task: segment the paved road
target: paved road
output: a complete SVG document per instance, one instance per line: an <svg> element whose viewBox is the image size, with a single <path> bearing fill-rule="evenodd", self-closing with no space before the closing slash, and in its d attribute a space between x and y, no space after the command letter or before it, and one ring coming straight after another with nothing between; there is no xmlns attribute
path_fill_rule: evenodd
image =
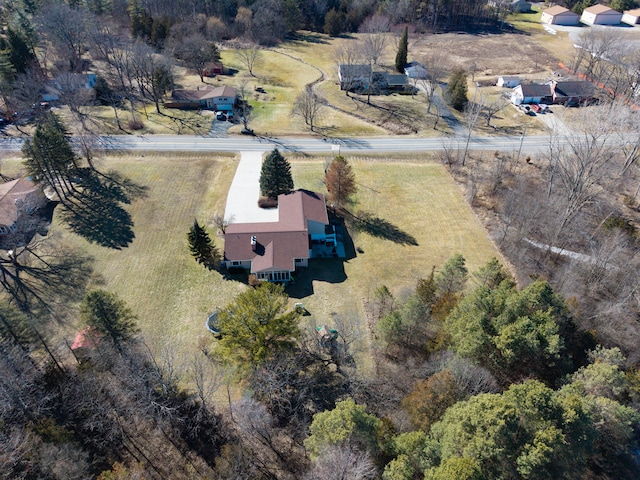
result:
<svg viewBox="0 0 640 480"><path fill-rule="evenodd" d="M456 148L460 146L460 139L455 137L425 138L395 136L388 137L321 138L315 137L283 137L273 138L242 136L222 138L210 138L199 136L167 136L159 135L145 136L101 136L100 143L105 150L170 151L201 151L232 152L267 151L276 147L284 151L305 153L336 152L338 147L342 153L372 152L425 152L442 150L444 148ZM521 136L510 137L471 137L470 149L485 150L514 150L520 148ZM523 141L523 151L534 153L546 150L549 139L547 135L525 137ZM7 139L0 139L0 151L19 151L23 140L15 138Z"/></svg>

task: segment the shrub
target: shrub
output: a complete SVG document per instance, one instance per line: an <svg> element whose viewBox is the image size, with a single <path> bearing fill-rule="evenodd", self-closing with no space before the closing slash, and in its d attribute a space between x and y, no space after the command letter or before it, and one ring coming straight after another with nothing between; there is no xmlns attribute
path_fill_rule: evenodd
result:
<svg viewBox="0 0 640 480"><path fill-rule="evenodd" d="M133 119L128 122L128 128L135 131L140 130L144 128L144 124L141 120L135 119Z"/></svg>
<svg viewBox="0 0 640 480"><path fill-rule="evenodd" d="M261 197L258 201L258 206L261 208L274 208L278 206L278 202L277 198L265 197Z"/></svg>

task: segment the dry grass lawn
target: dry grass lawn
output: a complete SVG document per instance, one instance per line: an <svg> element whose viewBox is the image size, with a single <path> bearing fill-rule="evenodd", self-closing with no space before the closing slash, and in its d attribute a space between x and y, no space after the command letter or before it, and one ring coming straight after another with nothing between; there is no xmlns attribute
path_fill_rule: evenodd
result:
<svg viewBox="0 0 640 480"><path fill-rule="evenodd" d="M196 346L200 337L210 340L204 326L207 313L231 300L245 286L225 280L216 272L209 272L195 262L188 252L186 235L195 217L202 224L207 224L214 213L224 210L227 191L235 170L236 163L233 158L209 154L145 154L109 155L100 166L102 170L115 169L147 189L147 196L133 202L127 209L133 217L135 238L127 248L115 250L95 245L68 231L64 225L56 222L52 229L62 233L64 240L95 257L95 273L91 281L92 288L104 288L121 296L135 312L145 340L156 354L160 353L168 345L178 353L196 352ZM215 229L209 228L217 245L222 248L222 241L215 236Z"/></svg>
<svg viewBox="0 0 640 480"><path fill-rule="evenodd" d="M327 323L333 326L332 315L338 314L360 324L359 331L364 334L357 345L359 365L366 370L371 364L363 303L373 299L375 290L384 284L397 296L402 296L415 286L417 279L430 273L432 266L439 267L456 252L465 256L469 270L474 271L490 259L500 255L491 242L452 178L443 166L424 158L364 158L350 157L359 187L354 203L348 207L354 213L367 212L397 228L398 232L394 239L374 236L369 233L350 231L355 246L365 252L344 263L344 281L335 283L319 280L313 281L313 295L301 300L312 315L303 320L313 325ZM322 191L321 183L324 160L301 158L291 159L296 188L300 187ZM413 238L416 244L399 243L398 239L407 240Z"/></svg>
<svg viewBox="0 0 640 480"><path fill-rule="evenodd" d="M198 351L199 347L213 341L203 327L207 313L226 304L247 287L242 283L223 279L219 273L207 271L195 262L188 252L186 234L194 218L207 225L214 213L223 211L227 192L236 168L235 157L212 154L140 154L110 154L98 162L101 170L115 169L148 189L146 197L134 201L127 209L133 217L135 238L128 247L118 250L97 246L70 232L60 221L57 213L51 231L79 250L95 257L95 272L90 281L91 288L104 288L121 296L135 312L145 340L157 356L174 351L179 371ZM362 335L353 347L359 366L365 372L371 372L370 332L367 328L363 308L364 302L371 299L376 288L384 284L398 297L414 287L417 278L428 274L432 266L440 267L451 255L460 252L465 256L471 272L498 254L463 198L460 190L444 167L424 157L381 158L350 158L360 188L349 209L356 214L369 213L392 229L393 235L379 236L350 230L354 245L364 252L345 262L316 260L315 267L299 277L292 291L291 304L301 300L312 315L303 319L303 326L335 325L334 316L338 315L350 322ZM321 181L325 159L321 157L290 158L296 187L323 191ZM2 164L4 173L16 173L20 169L19 156L10 156ZM69 341L75 334L75 326L71 324L63 334ZM218 246L223 247L222 240L214 236Z"/></svg>

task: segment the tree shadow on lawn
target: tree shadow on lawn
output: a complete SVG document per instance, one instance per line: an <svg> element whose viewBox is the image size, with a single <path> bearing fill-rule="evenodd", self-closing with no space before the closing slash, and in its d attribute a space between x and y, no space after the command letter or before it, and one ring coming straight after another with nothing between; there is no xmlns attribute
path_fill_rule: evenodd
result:
<svg viewBox="0 0 640 480"><path fill-rule="evenodd" d="M92 243L111 248L120 249L129 245L135 237L131 215L123 208L121 204L130 204L132 200L146 195L146 187L137 184L115 172L111 172L107 175L91 171L83 171L80 183L82 187L64 202L64 209L62 217L72 231Z"/></svg>
<svg viewBox="0 0 640 480"><path fill-rule="evenodd" d="M366 233L372 236L380 238L404 245L418 246L417 240L411 235L384 219L367 212L359 212L355 215L343 209L344 216L351 228L356 231Z"/></svg>

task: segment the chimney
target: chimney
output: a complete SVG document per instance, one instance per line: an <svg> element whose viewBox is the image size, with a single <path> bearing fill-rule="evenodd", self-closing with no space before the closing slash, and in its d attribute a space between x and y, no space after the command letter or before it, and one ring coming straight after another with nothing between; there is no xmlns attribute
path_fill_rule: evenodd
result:
<svg viewBox="0 0 640 480"><path fill-rule="evenodd" d="M256 250L257 243L257 239L255 235L252 235L251 238L251 248L254 253Z"/></svg>

